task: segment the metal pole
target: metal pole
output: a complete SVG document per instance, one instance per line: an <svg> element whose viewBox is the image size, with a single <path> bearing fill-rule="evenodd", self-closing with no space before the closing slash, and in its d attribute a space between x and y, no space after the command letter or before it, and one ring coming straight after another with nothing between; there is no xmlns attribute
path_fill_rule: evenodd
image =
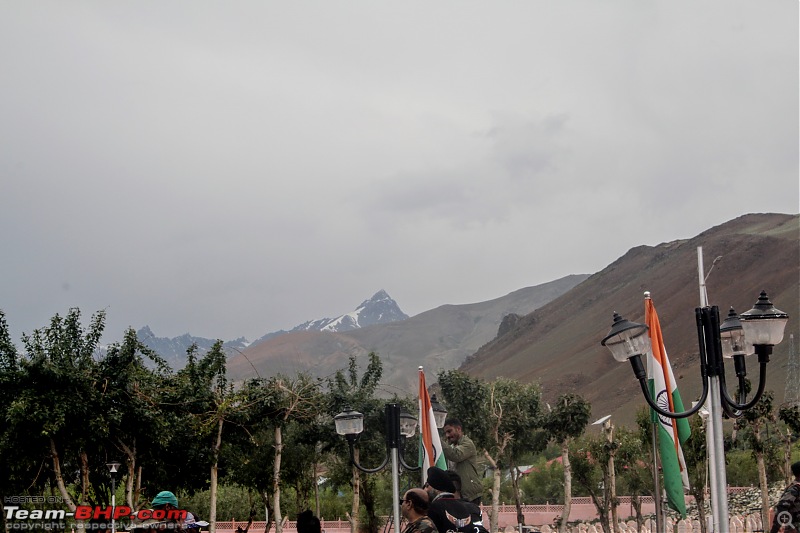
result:
<svg viewBox="0 0 800 533"><path fill-rule="evenodd" d="M391 448L392 462L392 476L393 498L394 529L395 533L400 533L400 524L399 481L399 473L398 448L396 447Z"/></svg>
<svg viewBox="0 0 800 533"><path fill-rule="evenodd" d="M664 527L664 523L661 505L661 493L660 484L657 455L657 422L652 423L652 447L653 459L654 481L654 499L656 519L656 533L665 533Z"/></svg>
<svg viewBox="0 0 800 533"><path fill-rule="evenodd" d="M391 459L392 472L393 510L393 515L394 533L400 533L400 522L399 467L400 422L400 408L398 404L391 403L385 405L387 435L386 440Z"/></svg>
<svg viewBox="0 0 800 533"><path fill-rule="evenodd" d="M722 419L721 398L719 390L719 378L715 376L708 376L710 394L706 402L706 408L709 412L706 439L707 437L707 452L709 463L709 471L711 480L710 489L712 512L714 519L714 533L727 533L727 527L723 531L722 526L727 523L727 501L724 448L724 436L722 430ZM700 303L703 308L708 307L708 297L705 281L702 246L697 246L697 253Z"/></svg>
<svg viewBox="0 0 800 533"><path fill-rule="evenodd" d="M112 511L112 533L116 533L115 524L115 477L112 472L112 495L111 499Z"/></svg>
<svg viewBox="0 0 800 533"><path fill-rule="evenodd" d="M716 470L714 490L717 496L717 506L714 513L715 521L715 532L722 533L727 533L728 527L727 481L726 476L724 443L722 423L722 409L718 375L709 377L710 385L710 416L711 425L714 434L713 445L714 462L709 464Z"/></svg>

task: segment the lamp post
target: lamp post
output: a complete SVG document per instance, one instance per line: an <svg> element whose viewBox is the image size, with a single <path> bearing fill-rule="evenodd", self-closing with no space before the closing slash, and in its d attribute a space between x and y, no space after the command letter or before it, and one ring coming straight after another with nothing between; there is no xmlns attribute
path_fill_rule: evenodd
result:
<svg viewBox="0 0 800 533"><path fill-rule="evenodd" d="M115 524L115 478L121 463L117 461L112 461L106 464L109 470L111 475L112 485L111 504L112 508L112 533L116 533Z"/></svg>
<svg viewBox="0 0 800 533"><path fill-rule="evenodd" d="M766 367L774 345L781 343L788 315L774 307L767 296L766 292L762 291L754 307L738 316L732 309L720 328L719 311L717 306L695 308L700 358L700 370L703 387L700 400L690 409L677 413L664 409L650 396L645 368L640 357L651 349L646 325L630 322L615 313L612 329L600 343L610 349L614 358L621 362L630 361L636 378L640 383L643 395L650 407L660 415L672 419L688 417L700 410L709 396L711 427L713 434L713 460L710 464L718 502L713 510L715 531L722 531L727 524L727 486L722 425L722 412L732 418L737 418L756 404L763 394L766 383ZM745 381L746 371L745 356L751 353L757 354L759 366L759 385L754 397L748 402L746 398ZM731 398L726 388L724 358L733 358L738 383L737 400Z"/></svg>
<svg viewBox="0 0 800 533"><path fill-rule="evenodd" d="M355 456L355 444L359 434L363 432L363 414L348 408L334 417L337 433L346 437L348 442L351 464L361 471L367 473L376 473L384 469L391 459L393 500L393 513L395 533L400 533L399 473L401 464L406 471L418 471L420 467L413 467L406 464L401 453L406 437L413 436L416 430L417 421L415 417L401 409L400 405L393 403L385 404L386 424L386 441L387 453L382 463L377 468L367 468L359 464Z"/></svg>

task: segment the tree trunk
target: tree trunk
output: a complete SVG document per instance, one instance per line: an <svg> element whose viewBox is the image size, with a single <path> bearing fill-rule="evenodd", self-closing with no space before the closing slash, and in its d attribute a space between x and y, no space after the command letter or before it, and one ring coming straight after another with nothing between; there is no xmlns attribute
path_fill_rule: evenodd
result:
<svg viewBox="0 0 800 533"><path fill-rule="evenodd" d="M707 533L706 515L705 508L705 491L703 487L700 487L694 494L697 507L698 511L698 517L700 524L700 533Z"/></svg>
<svg viewBox="0 0 800 533"><path fill-rule="evenodd" d="M761 491L761 507L762 523L766 529L769 524L769 512L770 508L769 493L769 488L767 482L766 468L763 452L757 452L757 462L759 478L759 483Z"/></svg>
<svg viewBox="0 0 800 533"><path fill-rule="evenodd" d="M517 514L517 525L525 525L525 520L524 513L522 512L518 479L520 475L518 468L512 463L512 467L510 471L511 478L515 501L516 510Z"/></svg>
<svg viewBox="0 0 800 533"><path fill-rule="evenodd" d="M355 466L352 466L352 471L353 475L352 480L352 484L353 496L351 509L348 515L351 527L351 533L358 533L359 524L358 523L358 512L360 505L360 474L358 470ZM354 453L355 462L359 462L359 450L355 448Z"/></svg>
<svg viewBox="0 0 800 533"><path fill-rule="evenodd" d="M641 533L644 521L642 514L642 505L640 497L638 494L631 496L631 503L635 513L637 528L637 533Z"/></svg>
<svg viewBox="0 0 800 533"><path fill-rule="evenodd" d="M137 467L136 486L134 496L134 504L137 508L140 499L142 487L142 476L143 470L142 466Z"/></svg>
<svg viewBox="0 0 800 533"><path fill-rule="evenodd" d="M224 421L221 417L218 421L217 436L212 451L213 462L211 466L210 477L210 486L209 495L210 499L209 516L209 533L215 533L216 528L218 475L218 463L222 440L222 436Z"/></svg>
<svg viewBox="0 0 800 533"><path fill-rule="evenodd" d="M319 490L319 466L316 460L313 464L314 489L315 507L315 514L317 517L321 517L321 506ZM319 448L318 451L319 454Z"/></svg>
<svg viewBox="0 0 800 533"><path fill-rule="evenodd" d="M603 472L603 496L602 505L595 504L598 510L599 519L604 533L612 533L609 517L610 512L610 503L611 499L610 494L610 479L609 472L607 470Z"/></svg>
<svg viewBox="0 0 800 533"><path fill-rule="evenodd" d="M62 474L60 460L55 442L51 436L50 440L51 456L53 464L54 474L57 486L65 504L73 514L76 510L76 506L69 494L65 485Z"/></svg>
<svg viewBox="0 0 800 533"><path fill-rule="evenodd" d="M280 505L280 475L282 451L282 431L280 425L276 425L274 433L275 451L275 456L273 472L273 513L276 526L276 533L282 533L283 526Z"/></svg>
<svg viewBox="0 0 800 533"><path fill-rule="evenodd" d="M122 451L126 458L126 466L127 473L125 489L125 497L126 503L130 508L135 508L135 505L133 497L136 463L136 441L134 437L132 447L127 446L126 444L118 440L119 447Z"/></svg>
<svg viewBox="0 0 800 533"><path fill-rule="evenodd" d="M618 533L619 529L617 508L616 487L615 464L615 450L613 438L613 432L614 426L610 421L606 421L603 426L609 446L608 473L607 477L608 483L607 502L611 508L611 524L613 533Z"/></svg>
<svg viewBox="0 0 800 533"><path fill-rule="evenodd" d="M563 470L564 484L564 503L563 512L560 518L559 526L559 533L566 533L569 518L571 510L572 474L571 465L569 459L569 440L565 440L561 445Z"/></svg>
<svg viewBox="0 0 800 533"><path fill-rule="evenodd" d="M787 484L791 484L794 478L794 477L791 471L791 464L792 442L792 433L788 428L784 437L784 474Z"/></svg>
<svg viewBox="0 0 800 533"><path fill-rule="evenodd" d="M266 512L265 521L265 526L264 533L268 533L270 529L270 522L271 524L269 509L269 497L267 492L259 492L260 496L265 507L265 514Z"/></svg>
<svg viewBox="0 0 800 533"><path fill-rule="evenodd" d="M499 516L499 504L501 477L501 473L496 461L490 455L488 451L484 450L484 455L491 466L493 473L492 500L492 509L490 519L490 531L495 532L499 531L498 524Z"/></svg>
<svg viewBox="0 0 800 533"><path fill-rule="evenodd" d="M89 487L89 472L88 455L83 449L80 453L80 463L81 485L81 491L80 504L86 504L87 502Z"/></svg>

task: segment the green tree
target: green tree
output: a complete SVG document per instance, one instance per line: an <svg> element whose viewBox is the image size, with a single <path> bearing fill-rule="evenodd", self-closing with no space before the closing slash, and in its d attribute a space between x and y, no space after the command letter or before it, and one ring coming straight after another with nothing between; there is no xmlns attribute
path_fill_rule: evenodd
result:
<svg viewBox="0 0 800 533"><path fill-rule="evenodd" d="M17 432L15 427L7 422L7 414L16 398L20 395L25 384L22 378L22 372L19 355L11 338L5 315L0 309L0 421L0 458L0 502L4 501L2 497L7 496L24 494L24 490L35 484L33 480L28 478L30 472L36 472L36 457L26 452L32 448L25 443L26 434ZM0 516L0 529L5 530L5 515Z"/></svg>
<svg viewBox="0 0 800 533"><path fill-rule="evenodd" d="M614 503L609 489L611 479L609 465L609 460L611 453L616 451L618 444L614 441L609 443L605 437L585 435L573 443L572 459L573 475L576 482L591 498L597 510L601 526L604 532L608 533L612 531L610 518L611 508Z"/></svg>
<svg viewBox="0 0 800 533"><path fill-rule="evenodd" d="M778 447L774 439L769 436L770 427L774 430L777 419L773 409L773 392L765 391L755 406L743 412L742 417L737 420L737 429L749 428L745 436L751 449L757 465L761 492L761 511L763 524L769 523L769 510L770 506L767 470L767 463L778 464Z"/></svg>
<svg viewBox="0 0 800 533"><path fill-rule="evenodd" d="M706 533L706 514L705 510L706 496L706 476L708 469L708 460L705 424L708 422L700 416L691 416L689 420L691 433L690 437L683 443L682 448L686 465L690 488L688 492L694 496L701 526L701 532Z"/></svg>
<svg viewBox="0 0 800 533"><path fill-rule="evenodd" d="M452 416L460 419L469 432L477 447L482 450L493 471L491 530L496 531L498 527L499 501L502 469L505 465L513 471L520 457L533 451L541 451L545 446L546 440L530 438L539 427L541 394L537 384L522 384L517 381L503 378L487 383L455 370L440 372L438 380L445 401ZM515 485L515 498L520 524L523 520L518 489Z"/></svg>
<svg viewBox="0 0 800 533"><path fill-rule="evenodd" d="M122 458L125 475L125 498L127 505L138 509L140 499L139 488L142 484L141 473L143 469L158 464L161 453L169 444L170 429L162 412L155 400L159 395L169 370L164 360L139 341L134 330L130 327L125 333L123 342L110 345L105 356L99 363L97 370L97 384L100 394L100 410L104 415L104 422L107 426L106 461ZM151 369L145 363L145 359L154 363L156 369Z"/></svg>
<svg viewBox="0 0 800 533"><path fill-rule="evenodd" d="M22 337L27 356L21 360L21 378L25 385L9 407L8 420L14 431L30 434L30 454L48 453L54 481L67 507L73 512L78 504L87 504L90 492L90 455L98 456L99 442L108 437L108 429L99 410L99 395L95 387L96 369L94 358L104 327L105 315L102 311L94 314L87 329L80 322L81 314L77 308L72 308L65 317L54 315L49 326ZM73 493L67 488L73 480L65 477L65 465L69 470L78 469L77 485L79 492Z"/></svg>
<svg viewBox="0 0 800 533"><path fill-rule="evenodd" d="M369 361L361 377L356 356L350 356L347 370L338 370L328 381L328 415L334 416L349 407L364 414L364 428L385 428L384 403L375 396L382 374L382 363L377 354L373 352L368 355ZM359 510L363 504L367 520L366 527L369 532L377 532L380 526L376 510L377 499L375 491L377 475L369 476L362 480L361 472L347 461L333 463L330 474L335 483L342 483L344 478L348 478L353 495L352 506L347 516L351 526L351 533L359 532ZM355 459L361 464L370 466L379 464L386 455L385 437L374 431L368 431L358 436L358 446L355 452ZM344 439L340 439L336 444L337 456L349 457L348 447Z"/></svg>
<svg viewBox="0 0 800 533"><path fill-rule="evenodd" d="M569 454L569 446L572 441L582 435L589 421L592 405L579 395L569 393L560 396L553 407L543 417L542 428L549 439L560 446L563 470L563 492L564 510L558 521L559 533L565 533L570 514L572 490L572 472Z"/></svg>

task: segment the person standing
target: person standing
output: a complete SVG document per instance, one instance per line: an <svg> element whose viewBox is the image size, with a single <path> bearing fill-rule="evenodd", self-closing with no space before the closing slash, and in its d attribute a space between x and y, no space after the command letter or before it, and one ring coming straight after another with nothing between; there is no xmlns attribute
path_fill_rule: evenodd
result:
<svg viewBox="0 0 800 533"><path fill-rule="evenodd" d="M406 526L403 530L403 533L437 533L436 527L428 516L429 502L429 496L425 490L418 488L412 488L407 491L402 498L400 510L402 515L408 522Z"/></svg>
<svg viewBox="0 0 800 533"><path fill-rule="evenodd" d="M443 429L445 437L449 444L443 447L443 452L452 469L458 473L462 481L461 492L461 498L480 506L483 492L482 478L478 470L478 463L477 450L472 440L464 434L461 422L454 418L450 418L445 421Z"/></svg>
<svg viewBox="0 0 800 533"><path fill-rule="evenodd" d="M784 532L792 532L800 530L800 462L796 462L790 466L792 473L795 477L794 481L785 489L781 497L775 507L775 515L770 533L776 533L783 527Z"/></svg>

